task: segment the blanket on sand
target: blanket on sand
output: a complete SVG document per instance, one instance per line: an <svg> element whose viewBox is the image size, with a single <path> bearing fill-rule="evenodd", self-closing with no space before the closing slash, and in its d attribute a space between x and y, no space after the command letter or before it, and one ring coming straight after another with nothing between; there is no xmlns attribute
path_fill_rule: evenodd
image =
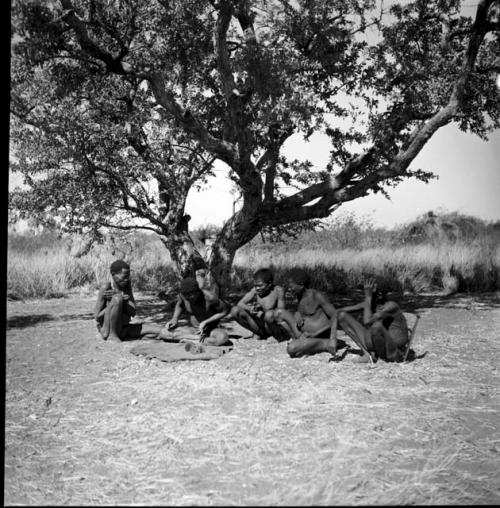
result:
<svg viewBox="0 0 500 508"><path fill-rule="evenodd" d="M177 343L163 342L159 342L155 340L143 340L129 351L136 355L143 355L149 358L156 358L162 361L167 362L190 360L211 360L216 359L232 350L234 346L213 346L187 341Z"/></svg>

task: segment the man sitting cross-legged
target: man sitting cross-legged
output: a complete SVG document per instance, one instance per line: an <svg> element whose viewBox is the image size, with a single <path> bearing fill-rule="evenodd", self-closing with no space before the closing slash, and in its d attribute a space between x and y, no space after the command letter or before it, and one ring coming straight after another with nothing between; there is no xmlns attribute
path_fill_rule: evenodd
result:
<svg viewBox="0 0 500 508"><path fill-rule="evenodd" d="M286 310L276 310L277 318L287 323L293 338L287 345L287 352L292 357L299 357L312 355L324 352L328 352L335 356L338 349L344 347L345 343L337 338L337 312L335 308L323 293L310 287L310 277L303 269L293 269L290 274L287 285L289 290L293 292L299 300L296 314Z"/></svg>
<svg viewBox="0 0 500 508"><path fill-rule="evenodd" d="M277 323L281 320L274 311L285 308L284 293L284 289L280 286L274 284L274 279L272 271L266 268L257 270L254 274L253 279L254 287L242 297L238 303L231 310L231 317L237 321L243 327L251 331L258 340L262 340L272 336L279 341L288 340L290 336L289 331Z"/></svg>
<svg viewBox="0 0 500 508"><path fill-rule="evenodd" d="M130 276L130 266L124 260L115 260L110 267L112 281L105 283L100 287L95 308L95 318L97 322L98 334L104 340L119 342L123 339L154 338L160 338L160 332L161 328L157 325L145 323L130 323L131 318L136 315L136 305L132 290Z"/></svg>
<svg viewBox="0 0 500 508"><path fill-rule="evenodd" d="M181 281L179 294L172 318L165 326L167 332L163 331L161 336L168 335L168 331L175 331L170 334L169 340L179 342L182 340L194 340L198 339L207 345L220 346L230 343L226 330L218 327L220 320L228 314L229 308L227 304L211 291L205 291L200 288L195 278L189 277ZM191 326L186 326L178 327L178 322L182 311L186 311L190 318Z"/></svg>
<svg viewBox="0 0 500 508"><path fill-rule="evenodd" d="M380 358L389 362L398 362L403 360L405 348L409 339L407 322L398 304L394 301L388 300L386 291L377 291L377 286L374 280L370 279L364 285L365 298L361 303L339 309L338 320L341 327L364 352L359 361L364 362ZM347 313L356 310L363 310L363 324Z"/></svg>

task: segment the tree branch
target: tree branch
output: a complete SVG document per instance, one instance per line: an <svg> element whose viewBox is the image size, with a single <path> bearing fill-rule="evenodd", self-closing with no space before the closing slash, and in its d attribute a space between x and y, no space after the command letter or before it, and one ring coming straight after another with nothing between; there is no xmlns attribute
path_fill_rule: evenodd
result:
<svg viewBox="0 0 500 508"><path fill-rule="evenodd" d="M81 47L88 53L95 58L101 61L105 64L107 69L111 72L122 75L127 74L127 70L123 66L120 57L115 57L100 47L96 42L91 39L85 26L85 22L78 17L70 0L61 0L61 4L66 11L63 16L64 21L75 31Z"/></svg>
<svg viewBox="0 0 500 508"><path fill-rule="evenodd" d="M226 38L233 11L232 5L229 2L225 1L221 2L215 27L214 44L217 60L218 69L224 95L228 104L231 102L231 97L236 89L236 85L234 80L229 61L229 56Z"/></svg>
<svg viewBox="0 0 500 508"><path fill-rule="evenodd" d="M290 137L293 132L293 129L288 129L280 135L275 134L270 146L259 159L256 164L257 172L265 171L264 196L264 203L272 202L274 199L274 186L276 175L277 165L279 158L280 150L285 141Z"/></svg>
<svg viewBox="0 0 500 508"><path fill-rule="evenodd" d="M74 30L81 48L93 57L103 62L109 71L119 75L134 75L149 82L155 98L159 104L181 124L183 128L197 139L204 148L234 168L238 168L240 162L239 157L234 145L211 135L203 125L193 116L189 110L184 110L175 99L172 93L167 91L163 78L157 73L148 73L142 74L134 73L128 64L123 65L119 58L114 57L103 49L94 41L90 38L84 22L75 13L71 0L61 0L61 4L66 10L63 18Z"/></svg>
<svg viewBox="0 0 500 508"><path fill-rule="evenodd" d="M149 82L156 100L162 107L178 121L185 130L195 137L206 150L215 155L232 167L237 168L240 163L239 157L236 149L233 144L215 137L210 134L202 124L193 116L189 110L184 110L177 102L171 93L167 91L162 78L159 74L149 74L145 77Z"/></svg>
<svg viewBox="0 0 500 508"><path fill-rule="evenodd" d="M405 170L421 150L433 134L441 127L449 123L458 113L463 101L465 89L467 83L473 70L481 44L486 34L490 29L490 24L488 20L488 9L495 0L481 0L478 5L475 19L471 27L469 41L462 66L452 90L448 103L439 111L435 114L426 122L421 124L414 129L406 146L394 159L390 166L391 173L396 174Z"/></svg>

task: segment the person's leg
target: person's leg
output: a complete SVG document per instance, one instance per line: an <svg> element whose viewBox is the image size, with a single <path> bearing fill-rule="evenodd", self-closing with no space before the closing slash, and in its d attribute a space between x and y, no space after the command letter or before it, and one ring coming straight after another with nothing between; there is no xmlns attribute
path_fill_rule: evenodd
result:
<svg viewBox="0 0 500 508"><path fill-rule="evenodd" d="M287 352L291 358L296 358L326 352L334 354L333 348L330 339L312 338L307 338L302 338L290 341L287 345Z"/></svg>
<svg viewBox="0 0 500 508"><path fill-rule="evenodd" d="M136 323L132 324L129 324L124 327L121 334L122 339L126 337L130 339L148 338L153 339L162 339L161 334L162 328L158 325L150 323Z"/></svg>
<svg viewBox="0 0 500 508"><path fill-rule="evenodd" d="M188 325L182 325L175 328L171 333L173 332L172 339L166 339L175 342L194 341L199 342L201 337L198 329L199 328Z"/></svg>
<svg viewBox="0 0 500 508"><path fill-rule="evenodd" d="M234 306L231 310L230 316L242 326L261 338L266 338L267 336L265 328L261 325L260 320L254 318L248 311L237 306Z"/></svg>
<svg viewBox="0 0 500 508"><path fill-rule="evenodd" d="M341 311L338 315L338 323L345 332L363 352L362 359L364 361L369 361L369 355L371 359L370 353L374 350L369 331L360 323L346 312Z"/></svg>
<svg viewBox="0 0 500 508"><path fill-rule="evenodd" d="M203 344L215 346L222 346L231 344L228 334L226 330L222 328L215 328L210 332L209 336L204 339Z"/></svg>
<svg viewBox="0 0 500 508"><path fill-rule="evenodd" d="M109 341L119 342L121 341L120 337L122 332L122 324L123 300L121 294L115 294L110 301L109 301L105 311L103 325L101 331L102 336Z"/></svg>
<svg viewBox="0 0 500 508"><path fill-rule="evenodd" d="M285 329L289 336L294 339L298 339L303 336L303 333L298 329L294 314L289 311L285 309L276 309L273 311L266 311L264 318L266 323L268 327L274 323Z"/></svg>
<svg viewBox="0 0 500 508"><path fill-rule="evenodd" d="M377 357L389 362L398 362L402 360L404 354L398 342L383 325L381 322L375 322L371 327L371 334L372 340Z"/></svg>

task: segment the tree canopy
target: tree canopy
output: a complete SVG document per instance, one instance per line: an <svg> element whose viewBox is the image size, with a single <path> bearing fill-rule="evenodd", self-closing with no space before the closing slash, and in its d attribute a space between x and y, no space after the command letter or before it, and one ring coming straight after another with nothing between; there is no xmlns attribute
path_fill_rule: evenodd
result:
<svg viewBox="0 0 500 508"><path fill-rule="evenodd" d="M87 231L103 226L125 228L146 227L161 235L172 253L186 236L188 218L183 211L190 187L203 184L218 159L229 166L229 175L242 192L242 207L225 223L214 244L212 263L216 277L224 277L237 249L262 230L326 217L343 203L375 191L379 193L409 177L427 181L432 174L409 166L436 130L451 122L483 138L500 126L500 100L495 80L499 70L500 0L479 0L474 19L461 15L461 0L418 0L390 3L368 0L160 0L145 2L138 0L26 0L13 2L11 135L16 157L13 170L21 172L29 189L12 192L9 206L22 216L56 216L67 229ZM326 167L315 170L309 161L285 159L281 147L295 133L310 137L315 132L326 132L331 142L331 158ZM296 187L296 192L284 195L283 186Z"/></svg>

